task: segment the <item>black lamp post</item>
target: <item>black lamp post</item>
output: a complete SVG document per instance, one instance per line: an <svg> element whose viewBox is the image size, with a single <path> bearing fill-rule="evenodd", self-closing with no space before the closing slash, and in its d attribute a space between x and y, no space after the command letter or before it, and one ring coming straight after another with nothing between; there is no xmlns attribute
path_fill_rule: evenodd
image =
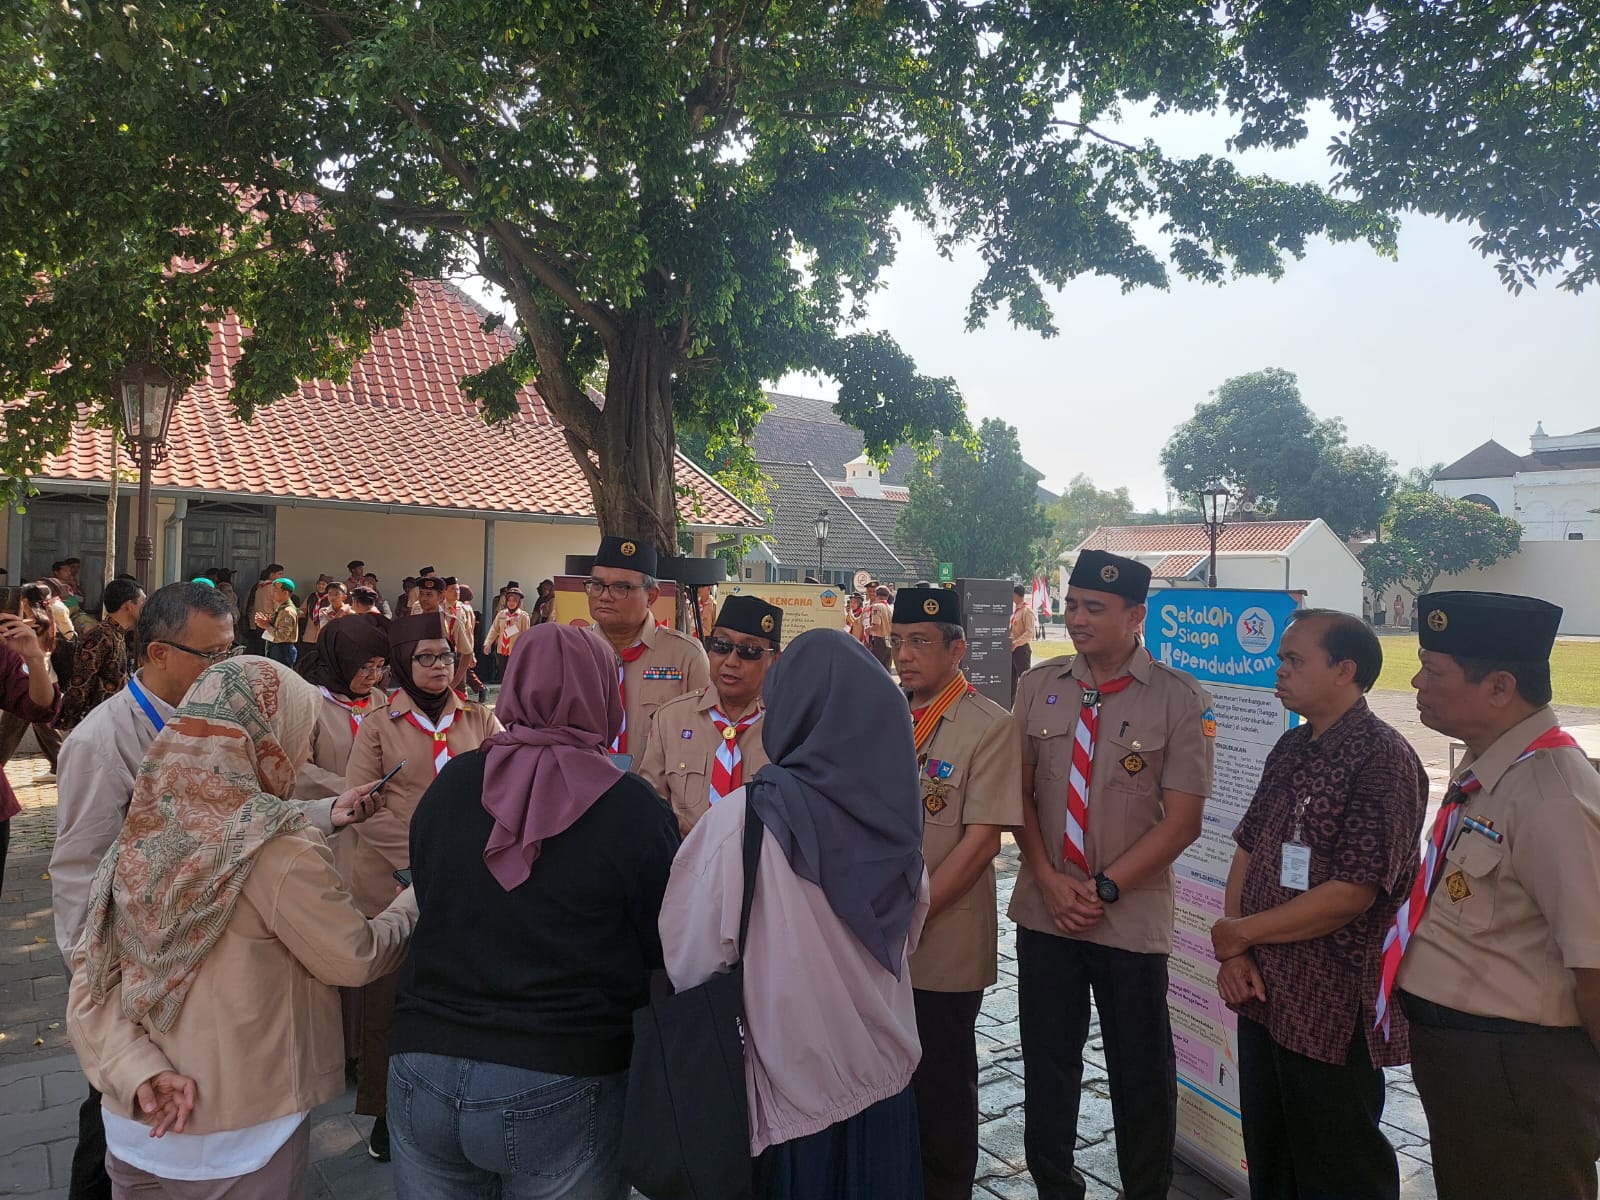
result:
<svg viewBox="0 0 1600 1200"><path fill-rule="evenodd" d="M1203 513L1208 526L1210 543L1208 588L1217 588L1217 544L1220 531L1225 525L1231 493L1219 482L1214 481L1200 492Z"/></svg>
<svg viewBox="0 0 1600 1200"><path fill-rule="evenodd" d="M824 582L823 571L823 554L829 531L829 513L827 508L822 508L815 519L814 529L818 550L817 558L818 562L817 578L819 582Z"/></svg>
<svg viewBox="0 0 1600 1200"><path fill-rule="evenodd" d="M171 375L158 365L146 358L127 367L116 376L115 386L122 408L124 432L139 467L138 522L134 546L135 574L140 587L149 592L153 547L153 512L151 500L151 466L165 457L168 430L175 404L177 390Z"/></svg>

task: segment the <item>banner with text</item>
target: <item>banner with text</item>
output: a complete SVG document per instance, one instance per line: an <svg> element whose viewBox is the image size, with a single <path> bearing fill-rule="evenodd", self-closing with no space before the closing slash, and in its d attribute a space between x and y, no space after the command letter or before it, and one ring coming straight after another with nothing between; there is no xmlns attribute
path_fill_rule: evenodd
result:
<svg viewBox="0 0 1600 1200"><path fill-rule="evenodd" d="M782 641L785 646L800 634L814 628L844 629L846 621L846 595L839 589L831 586L794 583L757 583L740 582L722 585L726 595L752 595L784 611Z"/></svg>
<svg viewBox="0 0 1600 1200"><path fill-rule="evenodd" d="M1145 634L1149 652L1164 663L1193 675L1213 697L1209 720L1215 727L1213 795L1207 799L1201 836L1175 863L1176 895L1174 947L1170 965L1169 1003L1178 1065L1179 1153L1222 1185L1244 1191L1249 1187L1240 1118L1236 1017L1223 1003L1216 989L1217 963L1211 952L1210 926L1223 915L1225 883L1235 848L1231 834L1246 813L1269 751L1293 720L1273 694L1279 641L1299 598L1287 592L1204 589L1159 590L1149 595Z"/></svg>

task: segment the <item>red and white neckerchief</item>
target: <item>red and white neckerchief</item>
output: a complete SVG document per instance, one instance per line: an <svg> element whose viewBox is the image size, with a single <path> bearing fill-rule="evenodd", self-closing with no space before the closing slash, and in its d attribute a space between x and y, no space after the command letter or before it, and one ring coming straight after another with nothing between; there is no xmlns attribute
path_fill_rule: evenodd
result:
<svg viewBox="0 0 1600 1200"><path fill-rule="evenodd" d="M1095 872L1090 868L1086 855L1086 838L1089 819L1088 796L1099 725L1099 707L1103 697L1123 691L1134 682L1134 675L1126 674L1098 687L1076 680L1083 691L1079 719L1076 726L1069 779L1068 800L1063 843L1063 861L1075 865L1091 878Z"/></svg>
<svg viewBox="0 0 1600 1200"><path fill-rule="evenodd" d="M762 718L765 709L760 708L735 723L716 706L709 711L710 718L721 737L717 746L710 780L709 799L712 805L742 786L742 753L738 741L739 736Z"/></svg>
<svg viewBox="0 0 1600 1200"><path fill-rule="evenodd" d="M497 644L497 654L502 657L509 656L515 637L526 629L523 623L527 618L523 610L519 609L514 612L508 611L501 613L502 627ZM513 633L513 625L517 627Z"/></svg>
<svg viewBox="0 0 1600 1200"><path fill-rule="evenodd" d="M460 710L452 708L450 711L443 713L437 724L415 709L405 712L406 719L418 729L431 737L433 744L433 764L435 777L452 758L447 742L447 734Z"/></svg>
<svg viewBox="0 0 1600 1200"><path fill-rule="evenodd" d="M350 719L352 736L358 733L361 722L368 710L372 698L370 693L358 700L352 699L348 700L334 694L324 686L319 686L319 690L325 699L345 710Z"/></svg>
<svg viewBox="0 0 1600 1200"><path fill-rule="evenodd" d="M619 690L623 706L621 727L610 748L614 754L627 754L627 726L625 672L626 665L635 661L643 655L648 647L642 640L619 652L618 672Z"/></svg>
<svg viewBox="0 0 1600 1200"><path fill-rule="evenodd" d="M1481 780L1469 769L1448 788L1432 827L1421 867L1407 896L1400 906L1383 942L1379 989L1375 1004L1375 1028L1381 1028L1387 1042L1391 1026L1389 1003L1401 963L1412 936L1420 924L1430 896L1441 874L1446 849L1458 834L1463 814L1462 803L1482 788ZM1580 746L1570 734L1557 726L1538 736L1511 765L1517 765L1540 750Z"/></svg>

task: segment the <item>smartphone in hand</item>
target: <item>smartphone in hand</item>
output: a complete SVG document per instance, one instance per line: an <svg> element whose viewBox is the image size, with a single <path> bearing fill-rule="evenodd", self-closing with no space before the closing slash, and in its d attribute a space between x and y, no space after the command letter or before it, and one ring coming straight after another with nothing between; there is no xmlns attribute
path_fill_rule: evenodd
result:
<svg viewBox="0 0 1600 1200"><path fill-rule="evenodd" d="M412 887L412 873L410 868L402 868L396 870L392 873L394 878L404 887Z"/></svg>

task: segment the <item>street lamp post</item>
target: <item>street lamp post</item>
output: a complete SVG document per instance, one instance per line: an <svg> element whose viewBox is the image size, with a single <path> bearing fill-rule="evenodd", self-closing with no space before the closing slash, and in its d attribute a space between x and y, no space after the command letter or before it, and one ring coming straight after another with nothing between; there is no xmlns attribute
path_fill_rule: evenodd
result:
<svg viewBox="0 0 1600 1200"><path fill-rule="evenodd" d="M169 373L147 358L128 366L116 376L115 385L121 404L125 433L139 468L138 519L134 546L135 574L140 587L149 592L153 547L153 511L151 499L151 472L153 464L165 458L168 430L176 399L174 381Z"/></svg>
<svg viewBox="0 0 1600 1200"><path fill-rule="evenodd" d="M817 576L819 582L823 582L823 554L829 531L829 513L827 508L822 508L815 519L814 530L818 548L817 559L818 563Z"/></svg>
<svg viewBox="0 0 1600 1200"><path fill-rule="evenodd" d="M1225 525L1231 493L1219 482L1212 481L1201 492L1202 511L1209 529L1210 552L1209 557L1208 588L1217 588L1217 544L1220 531Z"/></svg>

